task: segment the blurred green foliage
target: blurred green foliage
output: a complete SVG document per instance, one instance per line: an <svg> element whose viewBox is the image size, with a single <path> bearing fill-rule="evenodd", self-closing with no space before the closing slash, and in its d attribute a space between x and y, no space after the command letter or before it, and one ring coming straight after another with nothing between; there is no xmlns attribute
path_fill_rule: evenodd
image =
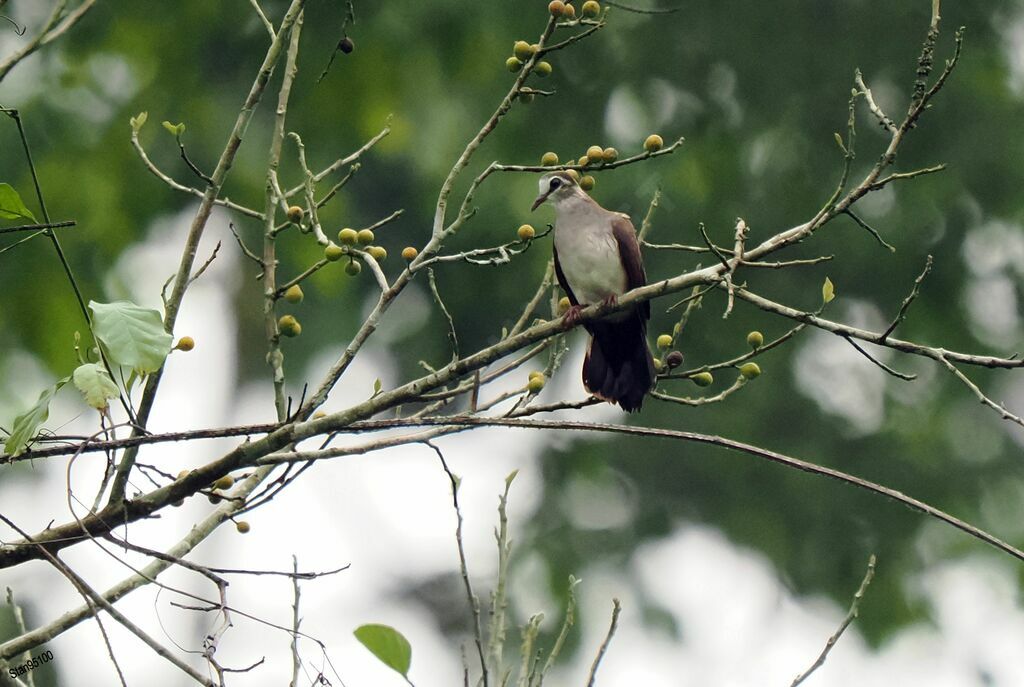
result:
<svg viewBox="0 0 1024 687"><path fill-rule="evenodd" d="M515 108L477 153L460 189L489 161L534 164L547 149L568 160L596 142L632 155L651 131L688 140L674 155L597 176L596 199L639 220L656 186L664 190L651 241L700 243L696 223L704 221L714 239L729 246L736 216L749 222L753 242L810 217L831 194L843 162L832 133L844 130L854 68L860 67L880 104L897 120L905 109L932 3L868 0L685 3L679 13L651 16L611 9L608 27L575 48L551 55L555 73L541 84L558 93ZM245 0L218 2L103 2L69 35L24 64L0 86L0 104L22 110L52 218L79 222L60 235L87 297L105 301L123 297L104 276L127 247L145 239L156 221L183 240L194 199L171 190L146 172L129 145L129 116L150 112L141 140L159 167L186 183L196 183L159 121L186 122L183 140L199 168L212 169L265 50L267 36ZM705 447L651 440L579 440L544 457L545 492L530 531L518 540L547 556L553 592L563 594L565 578L596 559L622 565L637 546L685 521L707 523L770 557L786 580L801 593L824 591L845 604L873 551L880 566L860 620L875 640L923 612L906 594L903 578L940 558L980 549L955 532L920 546L921 516L846 486ZM490 115L514 78L503 67L515 39L536 40L547 16L542 0L469 4L458 1L356 3L355 46L316 83L340 36L344 2L310 0L287 128L302 134L312 168L320 168L356 148L390 121L394 132L366 157L355 179L320 213L325 228L363 227L402 207L402 219L377 234L396 270L402 246L425 242L440 182L470 137ZM849 316L852 303L873 304L891 318L930 253L936 265L899 336L960 351L1006 353L970 325L963 240L985 222L1006 221L1018 231L1024 207L1022 74L1012 72L1004 27L1024 19L1019 1L995 0L986 3L946 3L937 61L950 55L954 27L968 26L962 65L910 136L896 164L901 171L946 161L947 172L914 180L867 201L865 215L899 251L891 255L851 221L841 218L786 257L837 256L817 267L743 274L755 289L798 308L817 308L825 275L837 285L832 316ZM1007 486L1024 484L1019 446L994 414L978 412L964 389L944 375L924 375L925 392L906 394L903 381L885 378L881 426L864 433L801 392L797 358L809 337L760 358L764 374L725 404L692 409L648 402L638 422L720 434L835 467L898 488L1022 543L1018 506L1005 497ZM48 242L38 239L0 256L0 351L31 350L58 378L75 364L71 338L83 322ZM545 245L503 269L452 264L438 271L439 286L457 323L464 352L495 341L546 268ZM321 349L336 350L356 328L371 280L346 278L339 267L319 273L306 288L301 345L288 346L288 369L297 370ZM743 353L747 331L759 328L770 341L789 326L741 304L723 321L723 298L714 294L691 319L680 340L689 366ZM536 179L509 174L494 178L476 195L479 212L450 246L482 246L511 240L528 216ZM579 479L625 486L634 513L625 527L582 531L573 524L564 494ZM239 342L239 380L268 379L261 339L259 288L244 260L235 298ZM233 199L260 208L273 85L249 131L224 193ZM423 330L402 332L393 345L403 376L417 373L417 358L440 364L449 354L441 316L435 310ZM36 210L31 183L12 122L0 117L0 175ZM887 138L861 104L854 178L874 163ZM320 255L311 241L282 241L281 275L295 274ZM689 254L647 254L650 277L678 274L698 262ZM655 305L651 337L673 326L666 298ZM289 188L301 180L288 142L282 176ZM952 437L951 426L992 444L976 461L971 440ZM979 385L999 391L1004 374L971 371ZM259 228L238 216L235 223L254 245ZM894 367L920 372L929 366L896 357ZM264 0L268 15L281 16L284 0ZM998 497L1005 519L982 507ZM24 407L40 390L18 389ZM732 380L723 373L712 390Z"/></svg>

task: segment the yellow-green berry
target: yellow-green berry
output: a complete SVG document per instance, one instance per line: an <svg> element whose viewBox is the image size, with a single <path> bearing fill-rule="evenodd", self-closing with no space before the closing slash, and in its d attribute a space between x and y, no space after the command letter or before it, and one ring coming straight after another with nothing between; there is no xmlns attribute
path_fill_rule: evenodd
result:
<svg viewBox="0 0 1024 687"><path fill-rule="evenodd" d="M418 255L418 249L412 246L408 246L403 249L401 254L403 259L410 262L415 259Z"/></svg>
<svg viewBox="0 0 1024 687"><path fill-rule="evenodd" d="M505 65L508 70L513 73L517 72L523 67L523 62L515 56L510 56L506 61Z"/></svg>
<svg viewBox="0 0 1024 687"><path fill-rule="evenodd" d="M581 10L584 17L593 18L597 17L600 12L600 4L595 0L588 0L582 4Z"/></svg>
<svg viewBox="0 0 1024 687"><path fill-rule="evenodd" d="M559 159L557 154L553 152L549 151L544 153L541 158L541 165L546 166L553 166L559 164Z"/></svg>
<svg viewBox="0 0 1024 687"><path fill-rule="evenodd" d="M596 182L594 177L590 175L584 175L579 181L579 185L581 189L585 191L589 191L593 189Z"/></svg>
<svg viewBox="0 0 1024 687"><path fill-rule="evenodd" d="M655 357L652 360L655 371L659 373L663 372L665 368L665 365L659 358Z"/></svg>
<svg viewBox="0 0 1024 687"><path fill-rule="evenodd" d="M576 15L575 9L573 5L567 3L563 12L563 16L569 19L574 19Z"/></svg>
<svg viewBox="0 0 1024 687"><path fill-rule="evenodd" d="M746 340L749 346L754 349L758 349L762 346L764 342L764 338L762 333L758 331L751 331L747 336Z"/></svg>
<svg viewBox="0 0 1024 687"><path fill-rule="evenodd" d="M193 350L195 346L195 340L190 336L184 336L179 339L174 348L181 351L186 352Z"/></svg>
<svg viewBox="0 0 1024 687"><path fill-rule="evenodd" d="M367 253L374 258L377 262L381 262L387 257L387 253L386 249L380 246L372 246L367 249Z"/></svg>
<svg viewBox="0 0 1024 687"><path fill-rule="evenodd" d="M548 8L549 12L552 16L557 18L562 16L565 12L566 7L565 3L561 0L553 0L549 3Z"/></svg>
<svg viewBox="0 0 1024 687"><path fill-rule="evenodd" d="M299 224L302 220L304 216L304 209L300 206L294 205L287 208L287 219L294 224Z"/></svg>
<svg viewBox="0 0 1024 687"><path fill-rule="evenodd" d="M542 374L539 376L531 376L528 381L527 388L531 393L536 393L540 391L544 388L546 381Z"/></svg>
<svg viewBox="0 0 1024 687"><path fill-rule="evenodd" d="M699 387L709 387L714 381L713 375L709 372L700 372L691 377L692 381Z"/></svg>
<svg viewBox="0 0 1024 687"><path fill-rule="evenodd" d="M358 232L351 228L344 228L339 231L338 236L339 243L343 245L355 245L358 240Z"/></svg>
<svg viewBox="0 0 1024 687"><path fill-rule="evenodd" d="M557 308L557 312L559 315L563 314L568 311L571 306L571 302L568 297L564 296L558 301Z"/></svg>
<svg viewBox="0 0 1024 687"><path fill-rule="evenodd" d="M672 345L673 339L672 335L667 334L663 334L658 336L657 341L657 347L663 350L668 348Z"/></svg>
<svg viewBox="0 0 1024 687"><path fill-rule="evenodd" d="M284 298L289 302L295 304L299 303L304 299L304 294L299 284L294 284L287 289L284 294Z"/></svg>
<svg viewBox="0 0 1024 687"><path fill-rule="evenodd" d="M648 136L644 143L644 149L648 152L655 152L663 148L664 142L661 136L653 133L652 135Z"/></svg>
<svg viewBox="0 0 1024 687"><path fill-rule="evenodd" d="M236 531L241 534L245 534L251 531L251 526L247 521L241 520L235 523Z"/></svg>
<svg viewBox="0 0 1024 687"><path fill-rule="evenodd" d="M552 65L546 61L540 61L535 65L534 70L537 75L541 77L547 77L552 73L553 69Z"/></svg>
<svg viewBox="0 0 1024 687"><path fill-rule="evenodd" d="M190 472L190 470L181 470L178 474L176 479L178 480L182 479L187 476Z"/></svg>
<svg viewBox="0 0 1024 687"><path fill-rule="evenodd" d="M329 261L338 261L346 252L343 248L332 242L327 245L324 250L324 257Z"/></svg>
<svg viewBox="0 0 1024 687"><path fill-rule="evenodd" d="M588 156L584 155L577 160L577 164L582 167L586 167L590 164L590 160Z"/></svg>
<svg viewBox="0 0 1024 687"><path fill-rule="evenodd" d="M749 362L740 366L740 372L743 377L749 380L755 378L761 374L761 370L757 363Z"/></svg>
<svg viewBox="0 0 1024 687"><path fill-rule="evenodd" d="M536 233L534 228L528 224L524 224L519 227L517 231L518 236L521 241L526 241L535 237Z"/></svg>
<svg viewBox="0 0 1024 687"><path fill-rule="evenodd" d="M544 377L544 373L542 371L534 370L529 373L528 378L529 379L531 380L538 377L542 378Z"/></svg>
<svg viewBox="0 0 1024 687"><path fill-rule="evenodd" d="M515 57L524 62L528 60L535 52L531 45L525 41L519 40L514 43L513 49L513 53Z"/></svg>
<svg viewBox="0 0 1024 687"><path fill-rule="evenodd" d="M234 484L234 478L230 475L225 475L218 479L213 483L213 488L222 490L226 490L231 488Z"/></svg>
<svg viewBox="0 0 1024 687"><path fill-rule="evenodd" d="M359 274L361 270L361 264L355 260L351 260L345 267L345 272L351 276L355 276Z"/></svg>
<svg viewBox="0 0 1024 687"><path fill-rule="evenodd" d="M357 236L358 242L362 245L367 246L373 243L375 239L375 236L373 231L369 229L363 229L358 232Z"/></svg>
<svg viewBox="0 0 1024 687"><path fill-rule="evenodd" d="M573 169L566 170L566 172L573 177L576 182L579 183L581 179L581 176L577 170Z"/></svg>
<svg viewBox="0 0 1024 687"><path fill-rule="evenodd" d="M596 145L592 145L587 149L586 154L587 158L593 163L601 162L603 159L603 147Z"/></svg>
<svg viewBox="0 0 1024 687"><path fill-rule="evenodd" d="M606 163L611 163L618 159L618 152L615 148L611 147L606 147L602 152L602 160Z"/></svg>
<svg viewBox="0 0 1024 687"><path fill-rule="evenodd" d="M295 337L301 334L301 325L293 315L283 315L278 321L278 327L281 334L290 337Z"/></svg>

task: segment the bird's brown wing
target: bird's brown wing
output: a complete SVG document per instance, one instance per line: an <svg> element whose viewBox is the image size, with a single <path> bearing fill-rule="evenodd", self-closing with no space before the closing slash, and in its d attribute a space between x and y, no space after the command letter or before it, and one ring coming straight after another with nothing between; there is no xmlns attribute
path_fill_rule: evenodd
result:
<svg viewBox="0 0 1024 687"><path fill-rule="evenodd" d="M623 215L616 215L612 221L612 232L618 246L620 259L627 278L627 288L630 290L641 287L647 284L640 248L636 232L630 219ZM650 303L645 301L637 307L644 321L650 318ZM563 281L560 276L559 281Z"/></svg>

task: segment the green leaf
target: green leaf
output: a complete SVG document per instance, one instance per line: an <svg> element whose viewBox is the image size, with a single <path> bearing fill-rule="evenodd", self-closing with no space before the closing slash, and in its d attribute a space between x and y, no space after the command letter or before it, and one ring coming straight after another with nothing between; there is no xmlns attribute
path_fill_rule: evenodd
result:
<svg viewBox="0 0 1024 687"><path fill-rule="evenodd" d="M141 373L152 373L159 369L170 351L173 337L165 331L160 313L156 310L144 308L127 301L122 301L106 304L90 301L89 306L94 315L93 331L114 364L127 366Z"/></svg>
<svg viewBox="0 0 1024 687"><path fill-rule="evenodd" d="M827 304L833 300L835 296L835 291L834 286L830 279L826 276L822 289L822 293L823 303Z"/></svg>
<svg viewBox="0 0 1024 687"><path fill-rule="evenodd" d="M15 419L13 425L11 433L4 445L4 450L13 457L19 455L25 451L36 435L39 427L48 419L49 405L54 396L69 379L65 377L57 382L54 386L45 389L40 395L35 405L27 411Z"/></svg>
<svg viewBox="0 0 1024 687"><path fill-rule="evenodd" d="M148 112L144 111L135 116L130 118L130 124L133 131L137 134L145 124L148 118Z"/></svg>
<svg viewBox="0 0 1024 687"><path fill-rule="evenodd" d="M37 222L36 218L30 210L26 207L17 191L7 183L0 183L0 219L27 219L33 222Z"/></svg>
<svg viewBox="0 0 1024 687"><path fill-rule="evenodd" d="M361 626L354 631L355 638L361 643L383 663L407 678L411 663L411 646L402 634L390 626L378 624L367 624Z"/></svg>
<svg viewBox="0 0 1024 687"><path fill-rule="evenodd" d="M379 377L374 381L373 390L373 395L376 396L381 392L382 388L382 383Z"/></svg>
<svg viewBox="0 0 1024 687"><path fill-rule="evenodd" d="M107 400L119 397L119 390L104 367L97 363L86 363L75 369L72 378L74 384L82 393L88 405L98 410L105 410L108 406Z"/></svg>

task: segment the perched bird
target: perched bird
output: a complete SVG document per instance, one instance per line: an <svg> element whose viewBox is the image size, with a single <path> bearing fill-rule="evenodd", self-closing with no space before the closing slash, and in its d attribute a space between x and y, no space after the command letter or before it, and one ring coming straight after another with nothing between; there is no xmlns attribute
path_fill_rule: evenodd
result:
<svg viewBox="0 0 1024 687"><path fill-rule="evenodd" d="M578 321L581 307L601 302L613 303L626 291L646 285L646 278L636 232L628 216L604 209L581 188L573 175L560 171L543 175L539 182L539 194L533 204L533 211L547 201L554 207L556 215L554 234L554 260L556 275L571 304L564 317L569 322ZM653 384L655 372L646 337L646 324L650 316L650 304L644 302L631 308L584 324L591 337L582 372L584 386L589 392L630 412L639 410L645 396Z"/></svg>

